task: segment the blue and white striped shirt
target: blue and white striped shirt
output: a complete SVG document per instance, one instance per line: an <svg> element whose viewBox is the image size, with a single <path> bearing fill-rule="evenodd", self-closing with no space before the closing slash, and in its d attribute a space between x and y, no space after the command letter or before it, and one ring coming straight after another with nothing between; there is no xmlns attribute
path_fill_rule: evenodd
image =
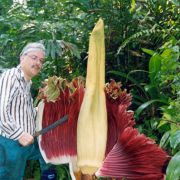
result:
<svg viewBox="0 0 180 180"><path fill-rule="evenodd" d="M23 132L26 132L32 135L34 134L35 128L35 123L36 111L33 106L33 102L30 91L31 81L29 82L25 81L23 73L21 69L20 65L15 68L10 69L3 73L2 74L0 78L0 135L15 140L17 140Z"/></svg>

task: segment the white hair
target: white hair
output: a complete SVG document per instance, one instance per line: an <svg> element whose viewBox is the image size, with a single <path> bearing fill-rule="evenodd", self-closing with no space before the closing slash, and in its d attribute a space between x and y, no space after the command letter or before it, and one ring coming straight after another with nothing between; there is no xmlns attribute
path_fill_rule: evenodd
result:
<svg viewBox="0 0 180 180"><path fill-rule="evenodd" d="M24 55L32 51L42 51L44 54L45 57L45 48L43 44L38 42L33 42L35 43L29 43L25 46L20 54L20 56Z"/></svg>

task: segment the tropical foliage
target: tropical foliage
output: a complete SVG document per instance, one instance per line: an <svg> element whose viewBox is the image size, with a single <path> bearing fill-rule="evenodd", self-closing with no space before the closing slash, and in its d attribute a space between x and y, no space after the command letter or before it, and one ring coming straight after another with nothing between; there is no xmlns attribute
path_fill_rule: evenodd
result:
<svg viewBox="0 0 180 180"><path fill-rule="evenodd" d="M89 34L95 23L101 16L104 20L105 25L106 61L106 80L108 81L112 78L117 81L121 81L123 85L133 96L133 102L131 107L135 112L136 123L139 131L152 138L173 157L167 169L167 180L178 180L180 170L176 169L180 159L179 148L180 150L180 117L179 113L180 107L180 83L179 42L179 1L175 0L76 0L72 1L68 0L28 0L26 5L16 3L14 5L12 0L0 1L0 70L17 65L19 60L19 55L23 47L27 42L34 41L41 41L45 44L47 51L47 58L40 76L34 79L33 93L35 98L41 81L49 76L55 75L70 79L80 75L85 77L86 73L87 54Z"/></svg>

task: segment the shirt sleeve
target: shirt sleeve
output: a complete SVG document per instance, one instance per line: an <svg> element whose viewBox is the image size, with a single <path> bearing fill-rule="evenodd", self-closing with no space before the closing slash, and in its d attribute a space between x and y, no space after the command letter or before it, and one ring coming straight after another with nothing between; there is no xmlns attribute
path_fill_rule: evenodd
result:
<svg viewBox="0 0 180 180"><path fill-rule="evenodd" d="M7 138L9 138L15 140L19 139L19 138L23 132L22 128L17 124L15 120L12 116L10 112L10 107L15 93L17 92L18 88L17 79L14 73L12 73L14 72L9 70L3 74L0 80L0 95L1 93L0 102L0 119L1 117L0 126L1 128L5 134Z"/></svg>

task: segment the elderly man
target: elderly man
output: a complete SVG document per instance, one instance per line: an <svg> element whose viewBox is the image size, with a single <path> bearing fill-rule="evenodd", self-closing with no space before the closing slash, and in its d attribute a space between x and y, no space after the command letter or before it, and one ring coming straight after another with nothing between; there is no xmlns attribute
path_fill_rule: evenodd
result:
<svg viewBox="0 0 180 180"><path fill-rule="evenodd" d="M35 131L35 123L36 111L33 106L33 103L30 91L31 79L39 73L43 65L44 61L45 54L45 50L44 46L40 43L29 43L22 51L20 55L20 64L15 68L10 69L3 73L0 78L0 180L19 180L23 179L24 172L27 160L34 159L39 159L42 165L41 169L46 169L47 167L41 155L38 147L37 140L34 139L33 135Z"/></svg>

